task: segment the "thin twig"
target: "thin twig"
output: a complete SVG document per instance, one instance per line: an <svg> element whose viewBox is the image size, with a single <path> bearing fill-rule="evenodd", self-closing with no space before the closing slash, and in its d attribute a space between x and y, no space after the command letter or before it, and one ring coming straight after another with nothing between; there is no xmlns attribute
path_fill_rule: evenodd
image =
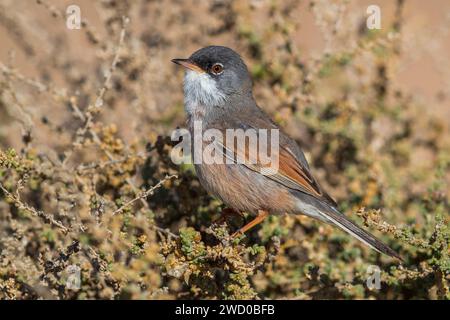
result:
<svg viewBox="0 0 450 320"><path fill-rule="evenodd" d="M45 222L57 227L61 229L64 234L68 234L69 228L65 227L61 222L56 220L53 216L43 211L38 210L31 206L25 203L20 199L19 187L14 195L11 193L0 183L0 188L7 197L8 198L13 201L13 202L18 209L24 210L30 213L35 216L42 218Z"/></svg>
<svg viewBox="0 0 450 320"><path fill-rule="evenodd" d="M120 159L117 159L104 162L96 162L85 164L80 164L76 169L77 172L80 172L93 169L104 168L108 166L109 166L122 163L127 161L130 159L135 158L139 158L144 159L149 155L146 153L138 153L136 154L129 154Z"/></svg>
<svg viewBox="0 0 450 320"><path fill-rule="evenodd" d="M112 213L112 215L114 215L123 212L126 208L130 206L137 201L141 200L145 200L148 196L153 195L154 191L159 188L167 181L173 178L177 178L179 176L175 175L169 175L171 176L167 176L155 185L149 189L144 191L139 194L133 199L127 202L119 208Z"/></svg>
<svg viewBox="0 0 450 320"><path fill-rule="evenodd" d="M123 17L123 22L118 44L110 67L105 75L103 83L95 100L94 106L90 105L86 110L85 114L83 115L75 103L74 99L71 99L70 104L75 114L80 120L84 122L84 126L78 130L76 139L72 144L72 149L67 153L62 165L65 166L73 153L73 148L77 145L81 145L87 132L89 132L93 138L94 142L101 147L101 141L96 132L92 129L94 113L100 111L103 104L104 96L109 88L112 76L120 60L120 55L126 34L126 27L130 20L126 17ZM111 154L107 150L103 150L111 161L115 160Z"/></svg>
<svg viewBox="0 0 450 320"><path fill-rule="evenodd" d="M144 206L144 207L148 208L148 204L146 200L147 197L153 194L156 189L160 187L167 181L173 178L177 178L177 175L172 175L170 176L166 176L163 180L159 181L156 185L145 191L140 193L137 197L129 201L119 208L113 212L112 216L113 215L120 213L125 209L137 201L140 201ZM163 233L170 238L179 238L179 236L173 233L168 229L161 228L153 223L149 226L156 231L161 238Z"/></svg>

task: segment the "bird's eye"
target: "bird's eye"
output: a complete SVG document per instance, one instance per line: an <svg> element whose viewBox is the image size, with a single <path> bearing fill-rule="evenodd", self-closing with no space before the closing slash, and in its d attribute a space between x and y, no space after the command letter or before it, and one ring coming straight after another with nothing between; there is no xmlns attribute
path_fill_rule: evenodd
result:
<svg viewBox="0 0 450 320"><path fill-rule="evenodd" d="M219 63L217 63L213 65L211 69L212 72L217 75L222 73L223 71L223 65Z"/></svg>

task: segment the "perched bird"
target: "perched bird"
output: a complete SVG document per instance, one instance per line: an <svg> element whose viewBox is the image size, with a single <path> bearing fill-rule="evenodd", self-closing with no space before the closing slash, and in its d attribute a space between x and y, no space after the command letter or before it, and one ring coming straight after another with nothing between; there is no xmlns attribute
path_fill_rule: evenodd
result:
<svg viewBox="0 0 450 320"><path fill-rule="evenodd" d="M396 252L368 232L359 227L338 211L336 202L323 190L312 174L304 154L295 141L283 132L256 103L252 91L252 80L245 63L237 53L229 48L221 46L208 46L195 52L187 59L172 59L173 62L186 68L184 83L184 100L188 121L188 126L193 140L194 122L202 121L202 130L215 129L226 135L226 129L265 129L270 130L279 129L278 167L276 172L265 173L261 165L257 162L194 163L195 169L202 186L211 194L217 197L233 210L255 214L257 217L238 231L242 233L259 223L270 214L302 214L338 227L379 252L402 260ZM229 159L229 155L249 157L250 149L246 147L232 150L222 141L217 141L223 148L223 155ZM238 157L231 157L234 161Z"/></svg>

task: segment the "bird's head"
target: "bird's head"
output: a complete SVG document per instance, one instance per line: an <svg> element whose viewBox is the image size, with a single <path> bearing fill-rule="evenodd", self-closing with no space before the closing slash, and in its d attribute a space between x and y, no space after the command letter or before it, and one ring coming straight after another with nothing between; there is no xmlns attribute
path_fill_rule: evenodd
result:
<svg viewBox="0 0 450 320"><path fill-rule="evenodd" d="M172 59L173 62L186 68L184 83L185 104L200 105L207 107L214 107L223 106L226 101L232 101L233 98L240 96L251 95L251 79L249 73L245 64L241 58L236 52L229 48L221 46L208 46L195 52L187 59Z"/></svg>

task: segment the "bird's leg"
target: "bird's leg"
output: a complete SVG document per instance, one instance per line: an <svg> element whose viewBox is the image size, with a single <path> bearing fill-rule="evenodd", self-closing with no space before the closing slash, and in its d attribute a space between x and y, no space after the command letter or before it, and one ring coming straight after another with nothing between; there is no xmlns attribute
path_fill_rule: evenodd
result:
<svg viewBox="0 0 450 320"><path fill-rule="evenodd" d="M268 215L269 214L268 212L263 210L259 210L258 213L257 217L255 218L244 226L242 227L234 233L231 237L233 238L239 235L243 234L247 231L263 221Z"/></svg>
<svg viewBox="0 0 450 320"><path fill-rule="evenodd" d="M221 224L226 221L227 218L233 216L238 216L242 218L243 216L243 214L242 213L231 208L224 208L221 213L221 216L212 223L217 224Z"/></svg>

